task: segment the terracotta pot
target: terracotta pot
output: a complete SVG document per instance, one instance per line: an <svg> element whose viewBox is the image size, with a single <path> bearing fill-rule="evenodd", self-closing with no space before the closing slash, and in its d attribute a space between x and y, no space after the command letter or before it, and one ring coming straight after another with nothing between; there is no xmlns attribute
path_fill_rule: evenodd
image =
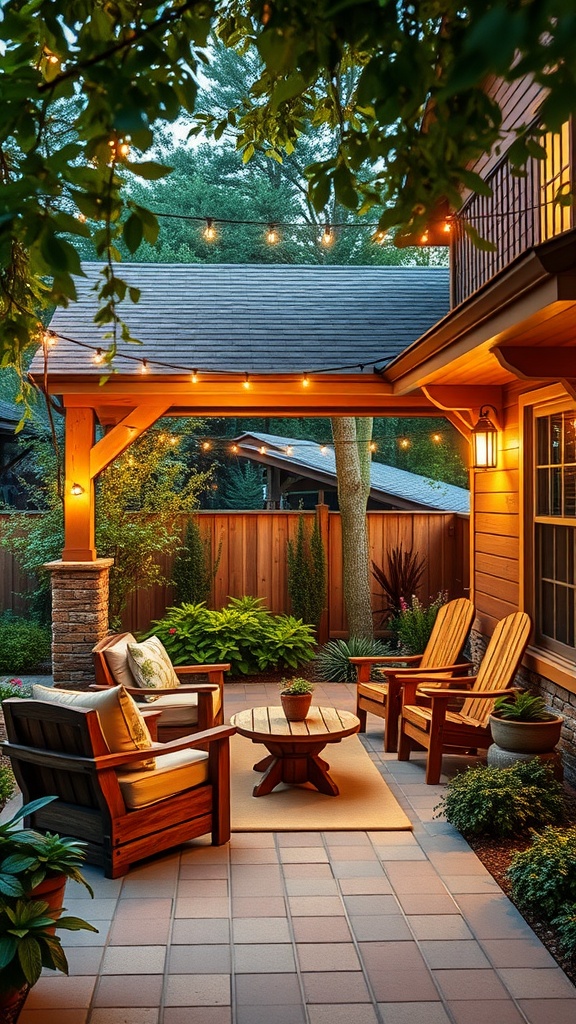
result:
<svg viewBox="0 0 576 1024"><path fill-rule="evenodd" d="M55 875L48 875L44 880L31 890L29 895L35 899L48 903L49 913L56 918L60 917L63 908L64 898L64 893L67 880L65 874L59 874ZM55 934L55 927L47 929ZM4 1023L0 1019L0 1024Z"/></svg>
<svg viewBox="0 0 576 1024"><path fill-rule="evenodd" d="M560 738L561 728L564 721L563 717L550 714L547 719L540 721L520 721L502 718L497 715L490 715L490 730L495 744L504 750L520 753L544 753L553 751Z"/></svg>
<svg viewBox="0 0 576 1024"><path fill-rule="evenodd" d="M309 711L312 699L312 693L306 694L281 694L280 696L285 716L288 721L304 721Z"/></svg>

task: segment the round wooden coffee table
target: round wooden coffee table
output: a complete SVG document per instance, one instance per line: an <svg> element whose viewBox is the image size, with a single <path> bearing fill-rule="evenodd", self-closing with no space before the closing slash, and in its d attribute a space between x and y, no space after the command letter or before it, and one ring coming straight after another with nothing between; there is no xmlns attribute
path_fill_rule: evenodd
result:
<svg viewBox="0 0 576 1024"><path fill-rule="evenodd" d="M328 795L338 796L339 790L328 773L329 764L318 756L327 744L339 742L345 737L360 731L360 721L354 714L332 708L312 706L304 722L288 722L280 705L250 709L233 715L230 720L240 734L249 738L255 743L261 743L268 749L269 755L254 765L254 770L265 773L252 792L255 797L269 794L279 783L296 784L311 783L318 791Z"/></svg>

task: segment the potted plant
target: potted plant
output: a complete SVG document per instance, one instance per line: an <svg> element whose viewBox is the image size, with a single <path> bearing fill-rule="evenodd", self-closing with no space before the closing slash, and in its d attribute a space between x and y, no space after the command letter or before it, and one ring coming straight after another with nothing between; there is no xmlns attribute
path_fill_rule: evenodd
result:
<svg viewBox="0 0 576 1024"><path fill-rule="evenodd" d="M85 844L77 840L18 827L21 820L56 797L45 797L25 805L8 821L0 825L0 1021L4 1024L14 1024L17 1020L30 989L39 979L43 966L68 974L68 963L55 929L98 931L81 918L62 916L65 884L68 878L85 885L93 897L93 890L80 871Z"/></svg>
<svg viewBox="0 0 576 1024"><path fill-rule="evenodd" d="M540 754L552 752L559 740L564 717L549 713L542 697L526 691L516 691L508 696L503 696L496 699L490 719L491 734L495 744L503 750L519 753L532 754Z"/></svg>
<svg viewBox="0 0 576 1024"><path fill-rule="evenodd" d="M297 677L289 680L283 679L280 684L282 688L280 694L282 705L286 719L289 721L304 721L310 708L314 686L311 682L301 677Z"/></svg>

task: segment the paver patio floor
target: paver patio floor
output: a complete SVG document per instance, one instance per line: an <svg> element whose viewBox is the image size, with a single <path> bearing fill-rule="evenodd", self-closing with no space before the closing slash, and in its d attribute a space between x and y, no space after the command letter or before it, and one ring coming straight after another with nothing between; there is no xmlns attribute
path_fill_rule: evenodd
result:
<svg viewBox="0 0 576 1024"><path fill-rule="evenodd" d="M81 886L68 884L66 907L98 926L99 933L61 933L70 963L70 978L47 971L30 994L19 1024L450 1024L572 1024L576 1018L576 990L456 830L433 815L443 786L426 787L421 759L402 764L382 751L382 722L369 715L364 743L414 825L414 832L235 833L227 846L215 848L204 838L132 869L122 880L106 880L97 868L85 869L97 895L93 902ZM278 702L278 687L226 684L226 717L245 707ZM354 710L354 687L342 684L317 685L314 702ZM454 757L445 761L448 773L463 761Z"/></svg>

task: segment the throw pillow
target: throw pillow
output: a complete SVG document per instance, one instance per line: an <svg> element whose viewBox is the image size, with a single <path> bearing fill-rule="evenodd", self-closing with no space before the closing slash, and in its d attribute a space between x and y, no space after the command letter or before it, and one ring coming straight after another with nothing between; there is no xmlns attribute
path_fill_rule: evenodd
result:
<svg viewBox="0 0 576 1024"><path fill-rule="evenodd" d="M128 687L134 687L136 683L128 662L128 643L136 643L136 639L130 632L120 637L103 652L106 663L116 683Z"/></svg>
<svg viewBox="0 0 576 1024"><path fill-rule="evenodd" d="M153 636L140 643L127 643L129 666L138 686L147 689L163 689L177 687L180 683L165 648L157 637Z"/></svg>
<svg viewBox="0 0 576 1024"><path fill-rule="evenodd" d="M104 737L111 753L122 753L152 748L152 740L144 719L135 702L122 686L113 687L95 692L61 690L36 684L32 688L33 699L69 706L88 708L97 710ZM155 769L155 762L152 758L144 762L136 762L122 767L122 770L135 770L140 771L144 768Z"/></svg>

